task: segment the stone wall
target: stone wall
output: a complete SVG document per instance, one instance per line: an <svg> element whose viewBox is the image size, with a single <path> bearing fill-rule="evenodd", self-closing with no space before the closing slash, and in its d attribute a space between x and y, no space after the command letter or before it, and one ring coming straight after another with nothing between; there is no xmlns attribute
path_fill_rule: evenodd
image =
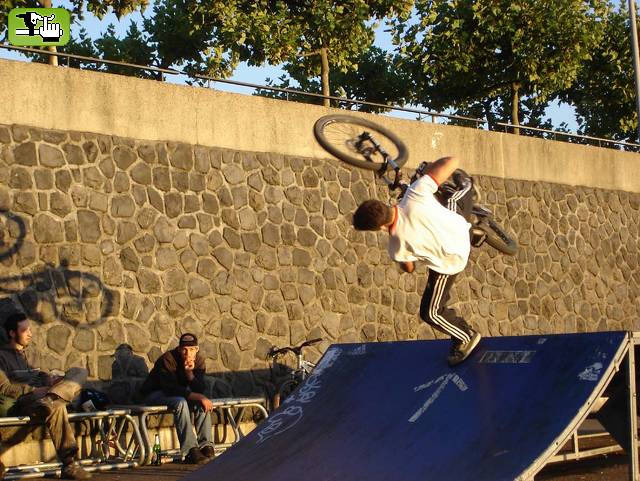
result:
<svg viewBox="0 0 640 481"><path fill-rule="evenodd" d="M0 124L0 263L0 310L26 310L35 321L35 348L44 367L63 369L73 365L87 366L93 378L108 381L115 375L141 377L161 352L176 345L179 334L189 331L199 336L209 372L229 377L239 395L253 391L268 377L266 354L271 345L284 346L319 336L325 340L309 354L316 360L330 343L430 338L438 335L417 317L425 279L425 266L419 266L413 275L404 274L387 259L385 233L356 233L350 226L350 215L358 202L371 197L386 199L386 193L371 173L352 169L339 162L263 153L243 152L171 142L149 141ZM516 257L504 257L485 245L472 253L471 263L452 291L453 305L487 336L639 328L640 299L638 259L640 194L482 176L477 176L484 202L518 238L522 248Z"/></svg>

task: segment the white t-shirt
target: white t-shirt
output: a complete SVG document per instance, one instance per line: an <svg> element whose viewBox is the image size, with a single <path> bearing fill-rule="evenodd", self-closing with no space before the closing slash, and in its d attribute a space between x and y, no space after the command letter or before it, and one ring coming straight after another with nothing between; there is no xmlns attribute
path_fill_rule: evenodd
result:
<svg viewBox="0 0 640 481"><path fill-rule="evenodd" d="M440 204L434 195L438 188L436 182L428 175L424 175L410 186L397 208L397 220L391 228L388 249L390 257L395 261L403 262L420 260L425 261L430 269L442 274L455 274L461 272L466 266L470 251L470 239L469 230L471 225L460 215Z"/></svg>

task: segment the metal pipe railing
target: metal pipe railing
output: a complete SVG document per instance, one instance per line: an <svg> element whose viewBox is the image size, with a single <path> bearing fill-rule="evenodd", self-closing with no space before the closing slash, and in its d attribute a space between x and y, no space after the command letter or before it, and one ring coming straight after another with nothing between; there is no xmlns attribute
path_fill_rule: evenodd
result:
<svg viewBox="0 0 640 481"><path fill-rule="evenodd" d="M261 85L247 82L218 78L197 74L192 74L176 69L142 65L112 60L101 59L62 52L53 52L26 47L22 47L4 44L0 44L0 48L66 58L68 67L70 58L88 62L119 66L171 75L183 75L193 79L204 80L208 82L216 82L259 90L263 89L286 94L288 100L290 95L297 95L311 98L331 100L355 105L359 105L417 114L420 121L423 116L431 117L431 121L435 123L435 118L441 118L472 123L478 130L483 125L487 125L487 130L492 129L486 120L475 118L448 114L421 109L410 108L333 96L326 96L321 94L279 87ZM640 144L558 131L512 124L497 122L496 126L503 127L506 132L508 128L517 128L529 131L549 134L553 135L554 141L558 136L569 137L584 140L588 142L597 142L600 147L603 143L623 146L635 150L640 150Z"/></svg>
<svg viewBox="0 0 640 481"><path fill-rule="evenodd" d="M506 132L506 128L516 128L539 132L554 134L554 141L556 136L562 136L588 140L597 141L599 146L604 142L610 144L621 145L634 148L640 148L640 144L631 143L622 141L597 137L552 130L535 127L529 127L507 123L497 122L496 125L504 127Z"/></svg>

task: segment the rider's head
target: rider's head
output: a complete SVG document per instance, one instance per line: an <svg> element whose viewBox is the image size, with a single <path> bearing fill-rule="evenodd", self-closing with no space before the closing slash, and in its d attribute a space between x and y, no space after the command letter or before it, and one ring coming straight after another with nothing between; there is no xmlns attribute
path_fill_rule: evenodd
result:
<svg viewBox="0 0 640 481"><path fill-rule="evenodd" d="M356 230L360 230L375 231L380 229L384 226L391 224L393 221L393 211L389 206L382 202L377 200L367 200L360 205L356 210L353 216L353 225Z"/></svg>

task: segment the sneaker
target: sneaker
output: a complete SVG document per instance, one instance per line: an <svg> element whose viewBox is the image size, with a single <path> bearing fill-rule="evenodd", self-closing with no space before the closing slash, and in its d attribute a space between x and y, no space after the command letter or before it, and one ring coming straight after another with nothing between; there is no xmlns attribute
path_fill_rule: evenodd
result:
<svg viewBox="0 0 640 481"><path fill-rule="evenodd" d="M209 461L209 458L202 454L201 450L197 447L195 447L190 449L184 460L185 464L193 464L198 465L206 463Z"/></svg>
<svg viewBox="0 0 640 481"><path fill-rule="evenodd" d="M211 459L215 457L215 451L214 447L210 445L206 445L206 446L200 449L201 453L208 458Z"/></svg>
<svg viewBox="0 0 640 481"><path fill-rule="evenodd" d="M76 462L71 462L73 463L64 464L61 471L61 478L65 479L76 480L87 480L92 477L91 473L87 471L81 466Z"/></svg>
<svg viewBox="0 0 640 481"><path fill-rule="evenodd" d="M447 358L449 366L454 366L459 364L467 358L478 344L482 336L477 332L470 330L471 340L466 343L461 342L458 340L453 340L449 356Z"/></svg>

